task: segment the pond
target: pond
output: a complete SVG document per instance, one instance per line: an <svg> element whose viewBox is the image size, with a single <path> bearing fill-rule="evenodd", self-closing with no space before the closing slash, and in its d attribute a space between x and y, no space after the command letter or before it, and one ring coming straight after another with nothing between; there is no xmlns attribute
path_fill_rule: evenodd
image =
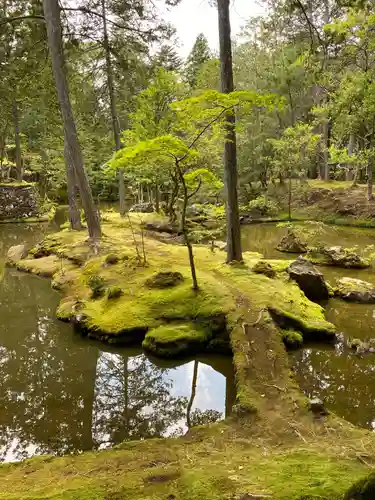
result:
<svg viewBox="0 0 375 500"><path fill-rule="evenodd" d="M318 397L324 400L328 408L356 425L375 430L375 354L368 354L361 357L341 343L333 347L316 346L312 345L290 354L292 366L301 388L310 397ZM336 325L338 331L343 333L346 338L358 338L363 340L375 337L375 304L366 305L349 303L336 299L330 299L325 306L327 319ZM293 259L293 255L278 252L275 248L286 230L273 224L243 226L243 244L244 250L260 252L268 258ZM310 246L318 241L330 245L340 245L350 249L356 246L362 249L375 243L375 229L363 229L327 226L317 226L319 234L308 236ZM373 269L359 270L349 270L327 267L320 267L327 281L334 285L337 278L347 276L361 279L375 284L375 273ZM313 224L302 225L308 235L311 231Z"/></svg>
<svg viewBox="0 0 375 500"><path fill-rule="evenodd" d="M146 357L141 349L115 349L83 339L73 331L72 327L55 319L55 312L60 296L50 288L50 281L4 268L4 258L9 247L26 241L36 243L48 229L45 225L0 225L0 461L14 461L42 453L62 454L107 447L125 440L167 436L177 436L185 433L189 427L224 418L229 413L235 396L232 360L215 356L168 363Z"/></svg>

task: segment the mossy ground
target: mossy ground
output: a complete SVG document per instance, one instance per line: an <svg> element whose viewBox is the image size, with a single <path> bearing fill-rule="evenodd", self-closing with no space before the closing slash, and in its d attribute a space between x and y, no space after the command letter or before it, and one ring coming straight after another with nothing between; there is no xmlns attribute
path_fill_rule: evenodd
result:
<svg viewBox="0 0 375 500"><path fill-rule="evenodd" d="M109 451L93 452L59 458L39 457L17 464L0 466L0 500L48 499L59 500L121 500L129 498L147 500L224 500L246 498L259 494L268 495L275 500L290 500L309 497L330 500L341 499L349 486L367 473L374 463L375 439L372 433L358 429L333 415L317 419L308 411L306 402L290 374L288 360L280 331L269 314L270 307L276 307L287 317L297 318L303 332L333 331L333 326L324 320L324 310L307 299L280 268L275 279L251 272L260 255L247 254L243 265L226 266L223 262L223 254L204 247L194 247L201 291L197 294L192 291L186 249L176 245L167 245L145 235L146 266L137 258L131 231L124 220L114 217L103 225L104 237L100 248L89 248L86 233L63 232L45 239L44 249L69 263L69 267L60 269L54 276L54 284L65 294L60 307L60 314L64 311L65 319L70 319L75 308L95 326L116 336L125 327L147 325L150 335L155 334L167 342L186 335L201 339L205 331L200 320L225 315L231 331L231 341L236 374L238 412L226 422L193 429L183 438L126 443ZM144 285L148 278L161 270L173 270L184 275L184 283L166 290L151 290ZM94 273L102 277L107 286L119 286L123 292L121 296L110 300L105 296L92 300L86 278ZM109 253L119 255L119 261L108 265L105 257ZM42 266L48 256L37 259L27 259ZM142 239L138 226L134 231L139 245ZM175 320L179 324L177 329L170 328Z"/></svg>

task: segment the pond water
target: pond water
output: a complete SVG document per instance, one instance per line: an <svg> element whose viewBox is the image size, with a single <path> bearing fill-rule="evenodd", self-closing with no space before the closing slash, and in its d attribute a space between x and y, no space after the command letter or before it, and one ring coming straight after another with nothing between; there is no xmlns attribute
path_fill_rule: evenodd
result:
<svg viewBox="0 0 375 500"><path fill-rule="evenodd" d="M375 430L375 354L368 354L361 358L343 344L338 344L333 347L310 345L289 355L297 379L303 391L310 397L316 396L324 400L329 409L355 424ZM327 319L336 325L338 331L343 333L345 337L359 338L363 340L375 337L375 304L366 305L349 303L336 299L330 299L325 306ZM349 248L358 246L361 250L375 243L375 229L363 229L326 226L322 228L313 224L306 224L302 226L308 235L308 244L313 245L318 241L330 245L339 245ZM280 253L275 248L286 230L273 224L243 226L243 242L244 250L257 251L270 258L293 259L293 255ZM361 279L375 284L375 273L373 269L359 270L349 270L327 267L320 267L327 281L334 285L337 278L347 276ZM320 234L310 234L316 232Z"/></svg>
<svg viewBox="0 0 375 500"><path fill-rule="evenodd" d="M191 426L224 418L230 411L235 395L231 358L212 357L181 361L173 364L149 358L139 349L114 349L99 343L91 342L74 333L72 327L53 319L60 295L51 290L49 281L5 268L4 257L9 247L26 241L37 242L47 230L46 225L0 225L0 461L13 461L43 453L61 454L106 447L124 440L181 435Z"/></svg>

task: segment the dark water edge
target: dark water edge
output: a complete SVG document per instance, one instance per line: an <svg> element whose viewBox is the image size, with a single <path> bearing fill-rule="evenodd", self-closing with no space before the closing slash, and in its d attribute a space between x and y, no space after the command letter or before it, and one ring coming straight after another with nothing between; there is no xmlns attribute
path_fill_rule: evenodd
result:
<svg viewBox="0 0 375 500"><path fill-rule="evenodd" d="M0 461L16 461L36 454L49 453L59 455L93 449L101 449L125 440L182 435L192 426L215 421L228 415L235 395L232 358L215 356L167 363L147 357L140 349L113 348L82 338L73 332L73 327L55 320L55 311L60 299L59 294L51 289L49 281L4 267L4 257L9 247L24 242L35 243L47 232L55 229L42 224L24 225L7 225L0 226L0 350ZM196 386L195 399L189 404L195 379Z"/></svg>

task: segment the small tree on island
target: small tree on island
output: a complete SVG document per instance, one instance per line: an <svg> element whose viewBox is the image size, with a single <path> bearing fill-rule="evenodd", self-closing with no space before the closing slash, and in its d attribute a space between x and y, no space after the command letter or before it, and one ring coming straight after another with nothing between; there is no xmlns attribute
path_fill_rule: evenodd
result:
<svg viewBox="0 0 375 500"><path fill-rule="evenodd" d="M218 188L222 185L213 172L206 168L202 168L200 164L202 157L202 148L222 135L228 113L234 113L237 107L250 111L254 106L271 108L282 104L279 98L273 95L262 96L254 92L234 92L226 95L216 91L210 91L198 96L169 104L174 111L173 133L147 140L141 141L117 152L109 163L112 168L134 169L145 166L149 169L162 169L164 173L168 172L170 177L178 185L178 189L182 194L182 205L179 224L188 250L189 260L194 290L199 290L194 259L193 249L186 223L186 216L189 200L197 193L204 182Z"/></svg>

